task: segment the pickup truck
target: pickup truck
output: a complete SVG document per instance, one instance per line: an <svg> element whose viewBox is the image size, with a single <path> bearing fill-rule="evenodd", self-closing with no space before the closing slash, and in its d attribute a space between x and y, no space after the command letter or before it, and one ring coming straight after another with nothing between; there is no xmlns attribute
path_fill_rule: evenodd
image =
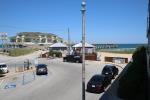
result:
<svg viewBox="0 0 150 100"><path fill-rule="evenodd" d="M82 63L82 56L78 55L68 55L65 57L63 57L63 62L71 62Z"/></svg>

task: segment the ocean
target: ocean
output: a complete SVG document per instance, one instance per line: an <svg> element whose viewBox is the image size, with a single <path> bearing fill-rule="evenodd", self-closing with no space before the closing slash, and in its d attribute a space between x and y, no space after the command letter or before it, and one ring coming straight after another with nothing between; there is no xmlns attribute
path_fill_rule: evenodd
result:
<svg viewBox="0 0 150 100"><path fill-rule="evenodd" d="M134 49L140 46L146 46L148 44L117 44L117 48L120 49ZM2 48L2 45L0 43L0 48Z"/></svg>
<svg viewBox="0 0 150 100"><path fill-rule="evenodd" d="M140 46L147 46L147 44L117 44L117 48L120 49L134 49Z"/></svg>

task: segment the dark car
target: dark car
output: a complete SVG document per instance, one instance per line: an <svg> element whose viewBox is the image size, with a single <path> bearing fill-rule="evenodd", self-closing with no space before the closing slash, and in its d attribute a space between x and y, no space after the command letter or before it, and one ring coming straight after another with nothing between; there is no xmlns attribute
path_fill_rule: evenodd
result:
<svg viewBox="0 0 150 100"><path fill-rule="evenodd" d="M106 87L111 83L111 79L110 81L105 75L101 75L97 74L93 76L87 84L87 88L86 91L88 92L95 93L99 93L104 92Z"/></svg>
<svg viewBox="0 0 150 100"><path fill-rule="evenodd" d="M45 64L38 64L36 67L36 74L39 75L47 75L48 73L47 65Z"/></svg>
<svg viewBox="0 0 150 100"><path fill-rule="evenodd" d="M102 71L102 74L107 76L112 79L114 79L117 74L118 76L118 71L119 71L117 67L114 65L105 65Z"/></svg>
<svg viewBox="0 0 150 100"><path fill-rule="evenodd" d="M63 61L66 62L71 62L82 63L82 57L79 55L68 55L65 57L63 57Z"/></svg>

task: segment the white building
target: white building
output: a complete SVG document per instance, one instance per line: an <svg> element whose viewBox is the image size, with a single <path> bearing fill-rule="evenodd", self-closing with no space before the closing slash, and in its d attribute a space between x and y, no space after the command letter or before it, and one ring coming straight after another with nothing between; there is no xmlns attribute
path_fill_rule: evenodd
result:
<svg viewBox="0 0 150 100"><path fill-rule="evenodd" d="M85 53L90 54L91 54L95 52L95 46L91 45L92 44L85 43ZM82 53L82 43L77 43L79 44L75 44L73 47L74 51L79 52L77 53Z"/></svg>
<svg viewBox="0 0 150 100"><path fill-rule="evenodd" d="M50 46L49 45L49 50L62 51L67 50L68 46L66 44L60 43L56 43L54 44Z"/></svg>

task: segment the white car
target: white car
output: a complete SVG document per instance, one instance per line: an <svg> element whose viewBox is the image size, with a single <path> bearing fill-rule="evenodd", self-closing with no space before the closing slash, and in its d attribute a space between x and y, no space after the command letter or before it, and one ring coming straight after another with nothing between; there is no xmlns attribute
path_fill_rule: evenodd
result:
<svg viewBox="0 0 150 100"><path fill-rule="evenodd" d="M0 70L4 71L2 72L4 73L8 73L9 72L8 67L5 63L0 63Z"/></svg>

